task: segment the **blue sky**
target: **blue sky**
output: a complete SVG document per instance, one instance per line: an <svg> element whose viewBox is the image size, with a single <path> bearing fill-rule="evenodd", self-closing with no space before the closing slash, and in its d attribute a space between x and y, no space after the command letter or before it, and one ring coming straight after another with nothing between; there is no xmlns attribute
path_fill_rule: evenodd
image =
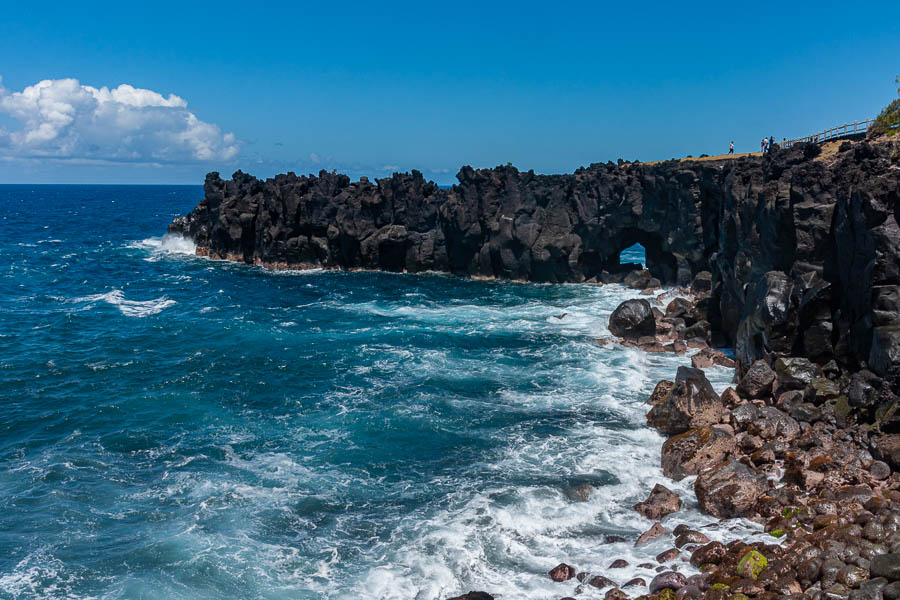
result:
<svg viewBox="0 0 900 600"><path fill-rule="evenodd" d="M322 167L375 178L415 167L440 184L452 183L460 164L487 167L508 163L545 173L569 172L582 165L619 158L647 160L725 151L731 138L739 151L757 150L761 136L790 137L874 115L897 94L892 80L900 71L900 1L857 4L818 2L741 3L599 2L292 3L7 3L0 28L0 182L201 183L206 170L229 174L238 168L265 177L282 171L315 172Z"/></svg>

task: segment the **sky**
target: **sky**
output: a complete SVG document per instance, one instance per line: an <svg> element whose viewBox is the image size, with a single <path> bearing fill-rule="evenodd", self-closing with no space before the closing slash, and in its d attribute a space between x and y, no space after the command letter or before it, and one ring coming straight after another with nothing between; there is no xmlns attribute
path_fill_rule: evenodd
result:
<svg viewBox="0 0 900 600"><path fill-rule="evenodd" d="M415 169L442 185L452 184L460 166L489 167L509 163L541 173L571 172L581 166L620 158L645 161L724 152L733 138L737 152L758 150L761 137L790 138L873 116L897 95L894 76L900 73L900 2L831 3L827 2L472 2L164 2L6 2L0 12L0 183L201 183L208 170L228 175L239 169L264 178L280 172L315 173L322 169L375 178Z"/></svg>

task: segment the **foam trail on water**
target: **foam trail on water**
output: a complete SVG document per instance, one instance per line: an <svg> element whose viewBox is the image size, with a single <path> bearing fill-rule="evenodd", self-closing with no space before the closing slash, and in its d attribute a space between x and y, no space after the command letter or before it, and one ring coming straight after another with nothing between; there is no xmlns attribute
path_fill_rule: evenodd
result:
<svg viewBox="0 0 900 600"><path fill-rule="evenodd" d="M164 296L159 298L144 301L130 300L126 298L121 290L115 289L109 292L76 298L70 301L77 303L86 303L88 309L100 302L104 302L118 308L123 315L130 317L145 317L158 314L167 308L176 304L176 302Z"/></svg>

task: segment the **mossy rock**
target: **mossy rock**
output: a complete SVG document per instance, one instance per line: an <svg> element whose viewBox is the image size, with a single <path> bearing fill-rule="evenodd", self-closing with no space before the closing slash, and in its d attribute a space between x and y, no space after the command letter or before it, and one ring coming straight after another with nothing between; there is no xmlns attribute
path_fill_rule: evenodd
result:
<svg viewBox="0 0 900 600"><path fill-rule="evenodd" d="M850 408L847 397L841 394L836 400L833 409L835 416L839 419L845 421L850 413Z"/></svg>
<svg viewBox="0 0 900 600"><path fill-rule="evenodd" d="M657 596L659 600L676 600L676 592L669 588L665 588L659 592Z"/></svg>
<svg viewBox="0 0 900 600"><path fill-rule="evenodd" d="M767 559L759 552L755 550L751 550L744 555L737 564L737 571L739 575L745 578L756 580L762 572L767 566Z"/></svg>
<svg viewBox="0 0 900 600"><path fill-rule="evenodd" d="M722 583L716 583L711 586L711 589L718 590L730 590L730 586L726 584Z"/></svg>
<svg viewBox="0 0 900 600"><path fill-rule="evenodd" d="M779 538L783 537L785 535L785 531L782 529L776 529L770 532L769 532L772 537Z"/></svg>
<svg viewBox="0 0 900 600"><path fill-rule="evenodd" d="M735 594L732 598L732 600L749 600L748 596L743 593L739 593L741 592Z"/></svg>

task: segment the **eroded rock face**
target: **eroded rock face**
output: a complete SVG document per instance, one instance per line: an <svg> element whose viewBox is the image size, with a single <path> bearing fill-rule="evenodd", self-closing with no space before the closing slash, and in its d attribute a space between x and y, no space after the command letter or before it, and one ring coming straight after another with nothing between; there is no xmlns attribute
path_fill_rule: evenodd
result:
<svg viewBox="0 0 900 600"><path fill-rule="evenodd" d="M711 425L719 422L724 410L720 399L701 370L688 367L679 367L676 375L675 384L665 397L651 409L647 416L648 424L663 433L670 435L683 433L689 429Z"/></svg>
<svg viewBox="0 0 900 600"><path fill-rule="evenodd" d="M709 295L705 316L685 325L693 339L706 340L717 331L733 346L741 373L757 358L772 363L781 356L802 356L821 366L833 359L843 368L857 369L864 364L900 394L900 154L895 143L872 144L863 142L827 161L815 160L818 147L802 144L761 157L717 162L595 164L568 175L543 176L506 167L459 170L457 186L442 190L415 171L371 182L322 171L316 176L282 175L263 181L238 171L227 181L212 172L206 177L204 200L188 215L174 220L169 229L196 241L199 254L262 265L417 272L435 270L461 275L548 282L623 279L634 267L620 265L618 252L636 241L646 246L649 280L643 272L640 283L690 284L695 294Z"/></svg>

